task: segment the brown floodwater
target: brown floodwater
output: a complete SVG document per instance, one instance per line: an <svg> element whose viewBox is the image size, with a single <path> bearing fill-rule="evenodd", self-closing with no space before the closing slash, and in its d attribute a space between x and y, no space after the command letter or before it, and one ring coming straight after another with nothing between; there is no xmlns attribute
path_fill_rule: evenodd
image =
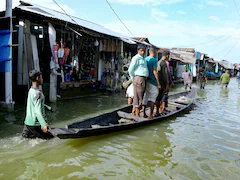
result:
<svg viewBox="0 0 240 180"><path fill-rule="evenodd" d="M206 88L198 93L196 105L189 113L151 125L135 129L101 136L79 139L74 139L61 140L57 138L47 141L38 139L30 140L21 139L25 108L20 106L14 113L0 113L0 179L59 179L124 179L153 179L178 179L182 180L191 179L223 179L234 180L239 179L240 175L240 92L237 81L234 77L231 81L228 89L221 89L217 81L210 81ZM116 93L71 100L61 101L52 106L57 110L53 113L48 113L48 118L52 127L63 127L69 123L109 111L120 107L126 105L127 101L123 93ZM173 91L184 91L183 87L180 86Z"/></svg>

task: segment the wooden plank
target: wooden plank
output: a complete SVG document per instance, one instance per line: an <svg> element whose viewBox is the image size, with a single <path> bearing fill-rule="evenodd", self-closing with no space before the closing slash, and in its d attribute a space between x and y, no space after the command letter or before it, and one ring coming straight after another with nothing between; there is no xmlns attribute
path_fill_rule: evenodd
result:
<svg viewBox="0 0 240 180"><path fill-rule="evenodd" d="M71 128L73 129L59 128L53 128L48 130L51 134L55 136L59 134L73 134L77 133L78 130L79 132L79 129L75 129Z"/></svg>
<svg viewBox="0 0 240 180"><path fill-rule="evenodd" d="M122 111L118 111L117 113L119 117L130 120L135 120L133 121L140 122L146 120L146 118L139 117L135 116L131 116L133 115Z"/></svg>
<svg viewBox="0 0 240 180"><path fill-rule="evenodd" d="M182 108L186 106L178 103L177 103L169 101L168 104L173 106Z"/></svg>
<svg viewBox="0 0 240 180"><path fill-rule="evenodd" d="M168 102L172 102L183 105L188 105L190 103L186 102L179 101L173 100L172 100Z"/></svg>
<svg viewBox="0 0 240 180"><path fill-rule="evenodd" d="M127 119L122 118L118 121L121 125L121 123L135 123L135 121Z"/></svg>

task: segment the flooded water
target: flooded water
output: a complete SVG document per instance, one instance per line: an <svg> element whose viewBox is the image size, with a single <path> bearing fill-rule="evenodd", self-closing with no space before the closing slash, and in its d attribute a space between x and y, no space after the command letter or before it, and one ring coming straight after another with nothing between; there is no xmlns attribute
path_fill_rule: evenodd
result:
<svg viewBox="0 0 240 180"><path fill-rule="evenodd" d="M37 139L28 141L21 138L21 133L25 109L21 106L15 113L9 114L0 113L0 179L98 179L137 179L179 179L183 180L188 179L230 179L235 180L240 178L240 92L236 79L232 79L228 89L220 89L219 85L217 81L212 81L206 86L205 90L198 93L198 99L196 105L192 111L182 116L140 128L122 132L88 138L71 140L61 140L56 138L50 141L46 141ZM113 95L106 95L59 102L55 107L56 111L52 114L48 114L52 127L63 127L69 123L126 105L127 101L123 94L117 93ZM181 86L174 91L180 91L184 89Z"/></svg>

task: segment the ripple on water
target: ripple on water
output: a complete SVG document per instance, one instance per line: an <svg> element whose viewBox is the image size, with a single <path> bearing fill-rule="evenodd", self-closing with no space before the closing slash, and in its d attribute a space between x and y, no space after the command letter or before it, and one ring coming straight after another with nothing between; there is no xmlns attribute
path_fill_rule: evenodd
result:
<svg viewBox="0 0 240 180"><path fill-rule="evenodd" d="M199 98L197 104L192 111L181 116L130 131L126 131L103 136L79 139L75 140L60 140L56 139L49 141L43 141L38 139L27 141L23 139L18 135L11 137L0 139L0 179L76 179L78 178L87 179L178 179L182 180L189 179L239 179L240 175L240 140L240 89L234 89L234 79L232 79L228 90L220 90L219 86L214 82L210 81L205 90L198 93ZM116 94L111 96L107 95L81 99L74 101L67 101L67 109L65 103L59 103L57 114L51 117L53 118L54 126L62 127L66 124L98 114L123 105L127 102L124 97L120 99L120 95ZM93 106L99 108L97 114ZM181 86L178 90L184 90ZM73 108L72 112L68 110Z"/></svg>

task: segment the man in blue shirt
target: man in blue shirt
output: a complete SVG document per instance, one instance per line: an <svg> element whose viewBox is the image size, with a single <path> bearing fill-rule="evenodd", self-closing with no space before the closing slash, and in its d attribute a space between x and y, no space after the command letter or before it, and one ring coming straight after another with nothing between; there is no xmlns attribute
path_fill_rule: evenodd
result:
<svg viewBox="0 0 240 180"><path fill-rule="evenodd" d="M159 93L159 89L161 88L158 76L157 67L158 60L155 58L156 53L156 49L152 47L149 50L149 56L145 58L148 67L149 75L147 79L146 88L143 100L143 107L144 117L147 118L146 112L145 109L148 101L149 103L150 101L150 117L148 118L152 119L153 117L154 103L155 105L156 99Z"/></svg>
<svg viewBox="0 0 240 180"><path fill-rule="evenodd" d="M143 97L145 89L146 82L146 78L147 78L149 74L148 70L147 63L144 58L145 50L145 46L140 44L137 48L138 52L138 54L133 57L130 64L128 71L131 78L133 78L134 95L133 106L133 111L132 111L133 113L135 108L136 117L137 115L138 117L140 113L140 109L139 109L142 104Z"/></svg>

